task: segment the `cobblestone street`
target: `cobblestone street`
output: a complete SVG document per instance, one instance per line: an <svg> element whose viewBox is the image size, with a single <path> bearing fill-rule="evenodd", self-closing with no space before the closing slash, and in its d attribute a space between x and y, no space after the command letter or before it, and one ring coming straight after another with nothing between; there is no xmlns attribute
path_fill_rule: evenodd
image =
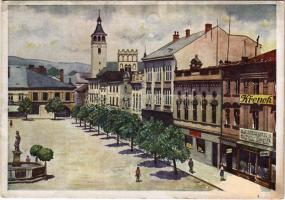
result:
<svg viewBox="0 0 285 200"><path fill-rule="evenodd" d="M152 158L146 158L145 154L137 150L130 152L130 148L127 143L122 143L117 147L115 139L106 139L105 135L98 136L83 129L71 119L57 120L41 119L37 119L33 121L24 121L20 119L13 119L13 127L9 129L9 160L11 162L15 133L18 129L22 138L20 148L23 153L20 158L24 160L29 153L30 147L34 144L40 144L45 147L51 148L54 152L54 159L47 163L47 170L49 175L54 175L51 179L30 184L17 184L9 185L8 189L12 190L21 189L54 190L118 190L172 190L195 191L203 191L216 190L218 189L200 180L195 178L180 170L178 176L174 176L172 167L160 162L155 168ZM137 166L141 166L142 182L138 183L135 182L135 170ZM33 162L35 157L32 157Z"/></svg>

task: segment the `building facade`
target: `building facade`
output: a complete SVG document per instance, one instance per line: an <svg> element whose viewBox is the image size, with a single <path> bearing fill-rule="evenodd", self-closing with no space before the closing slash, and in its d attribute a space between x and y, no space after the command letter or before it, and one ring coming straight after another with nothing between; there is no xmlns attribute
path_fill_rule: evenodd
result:
<svg viewBox="0 0 285 200"><path fill-rule="evenodd" d="M36 117L52 117L51 114L47 113L45 109L45 106L51 98L58 97L63 102L65 106L65 110L61 113L56 114L59 116L69 116L71 110L74 106L74 91L76 87L71 83L65 83L61 81L56 80L46 75L46 70L43 66L38 68L32 67L27 68L23 66L21 67L13 66L9 67L8 88L9 116L18 116L17 110L20 101L27 97L32 101L32 107L33 105L32 114Z"/></svg>
<svg viewBox="0 0 285 200"><path fill-rule="evenodd" d="M142 59L144 64L146 85L145 88L145 94L146 98L145 107L142 111L143 118L149 118L153 117L163 121L167 124L173 122L172 113L173 113L174 99L174 71L177 70L189 69L189 65L193 59L202 61L201 64L202 68L213 66L217 66L227 60L236 61L238 60L243 56L253 57L255 54L259 55L261 46L258 43L246 36L229 34L219 27L214 27L210 24L205 24L205 30L191 34L189 28L185 32L185 36L180 38L178 31L175 30L172 41L150 54ZM229 40L231 42L227 45Z"/></svg>
<svg viewBox="0 0 285 200"><path fill-rule="evenodd" d="M225 65L222 67L223 73L223 121L221 142L222 148L221 158L223 163L228 171L256 182L264 186L274 188L275 178L276 152L276 132L275 128L276 118L276 93L275 89L276 85L276 51L274 50L250 59L244 58L242 61Z"/></svg>
<svg viewBox="0 0 285 200"><path fill-rule="evenodd" d="M182 70L175 71L174 86L174 99L173 112L174 124L182 129L185 135L185 143L191 150L191 157L199 161L218 167L220 162L220 145L221 123L221 105L222 107L221 98L221 72L216 66L211 68Z"/></svg>
<svg viewBox="0 0 285 200"><path fill-rule="evenodd" d="M138 71L138 50L136 49L121 49L123 50L118 50L118 62L119 70L130 71Z"/></svg>

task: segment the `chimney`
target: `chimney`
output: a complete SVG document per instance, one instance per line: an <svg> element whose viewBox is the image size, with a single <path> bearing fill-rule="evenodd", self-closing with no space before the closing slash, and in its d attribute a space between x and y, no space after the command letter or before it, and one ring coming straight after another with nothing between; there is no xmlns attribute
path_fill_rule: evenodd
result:
<svg viewBox="0 0 285 200"><path fill-rule="evenodd" d="M212 29L212 24L207 23L206 25L205 23L205 33L206 33Z"/></svg>
<svg viewBox="0 0 285 200"><path fill-rule="evenodd" d="M59 70L60 81L63 82L64 82L64 70L62 69Z"/></svg>
<svg viewBox="0 0 285 200"><path fill-rule="evenodd" d="M8 78L10 78L10 66L8 66Z"/></svg>
<svg viewBox="0 0 285 200"><path fill-rule="evenodd" d="M34 67L34 65L30 64L28 65L28 69L33 69Z"/></svg>
<svg viewBox="0 0 285 200"><path fill-rule="evenodd" d="M43 74L47 74L47 71L45 67L43 66L39 66L38 73Z"/></svg>
<svg viewBox="0 0 285 200"><path fill-rule="evenodd" d="M177 31L175 31L173 37L173 42L177 41L178 39L179 41L179 32Z"/></svg>
<svg viewBox="0 0 285 200"><path fill-rule="evenodd" d="M185 32L186 33L185 36L186 38L190 36L190 29L186 29Z"/></svg>

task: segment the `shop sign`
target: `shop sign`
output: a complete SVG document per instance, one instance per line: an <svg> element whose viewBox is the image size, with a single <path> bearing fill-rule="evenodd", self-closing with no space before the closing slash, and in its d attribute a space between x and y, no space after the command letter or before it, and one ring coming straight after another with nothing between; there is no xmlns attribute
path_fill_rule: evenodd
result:
<svg viewBox="0 0 285 200"><path fill-rule="evenodd" d="M232 149L231 148L227 148L229 149L226 149L226 152L227 154L232 153Z"/></svg>
<svg viewBox="0 0 285 200"><path fill-rule="evenodd" d="M243 104L260 104L273 105L273 95L255 95L245 94L241 94L240 97L240 103Z"/></svg>
<svg viewBox="0 0 285 200"><path fill-rule="evenodd" d="M240 128L240 139L246 141L254 143L256 143L268 146L273 146L273 134L269 132L255 130L249 129Z"/></svg>
<svg viewBox="0 0 285 200"><path fill-rule="evenodd" d="M197 138L201 138L201 132L199 131L195 131L191 130L190 133L190 135Z"/></svg>
<svg viewBox="0 0 285 200"><path fill-rule="evenodd" d="M261 157L266 157L270 156L270 152L268 151L261 151L260 154Z"/></svg>
<svg viewBox="0 0 285 200"><path fill-rule="evenodd" d="M230 141L222 140L221 139L221 143L229 146L236 147L236 143Z"/></svg>

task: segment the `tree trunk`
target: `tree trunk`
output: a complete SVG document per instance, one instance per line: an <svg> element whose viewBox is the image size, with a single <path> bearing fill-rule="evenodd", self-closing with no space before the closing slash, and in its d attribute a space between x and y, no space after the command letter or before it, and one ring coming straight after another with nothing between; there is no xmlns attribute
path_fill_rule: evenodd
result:
<svg viewBox="0 0 285 200"><path fill-rule="evenodd" d="M81 126L81 118L80 120L80 128Z"/></svg>
<svg viewBox="0 0 285 200"><path fill-rule="evenodd" d="M98 135L100 135L100 127L98 125Z"/></svg>
<svg viewBox="0 0 285 200"><path fill-rule="evenodd" d="M86 121L84 121L84 124L86 130Z"/></svg>
<svg viewBox="0 0 285 200"><path fill-rule="evenodd" d="M131 153L133 150L133 137L131 137Z"/></svg>
<svg viewBox="0 0 285 200"><path fill-rule="evenodd" d="M46 160L45 163L45 172L44 173L46 177L47 174L47 169Z"/></svg>
<svg viewBox="0 0 285 200"><path fill-rule="evenodd" d="M76 116L76 123L77 125L77 120L78 120Z"/></svg>
<svg viewBox="0 0 285 200"><path fill-rule="evenodd" d="M175 175L178 175L177 166L176 165L176 161L177 160L173 159L173 166Z"/></svg>
<svg viewBox="0 0 285 200"><path fill-rule="evenodd" d="M119 144L119 134L117 134L117 147Z"/></svg>
<svg viewBox="0 0 285 200"><path fill-rule="evenodd" d="M28 118L28 114L26 114L25 117L26 121Z"/></svg>
<svg viewBox="0 0 285 200"><path fill-rule="evenodd" d="M90 122L89 129L90 133L91 132L92 126Z"/></svg>
<svg viewBox="0 0 285 200"><path fill-rule="evenodd" d="M154 153L154 162L156 166L157 163L157 153Z"/></svg>

